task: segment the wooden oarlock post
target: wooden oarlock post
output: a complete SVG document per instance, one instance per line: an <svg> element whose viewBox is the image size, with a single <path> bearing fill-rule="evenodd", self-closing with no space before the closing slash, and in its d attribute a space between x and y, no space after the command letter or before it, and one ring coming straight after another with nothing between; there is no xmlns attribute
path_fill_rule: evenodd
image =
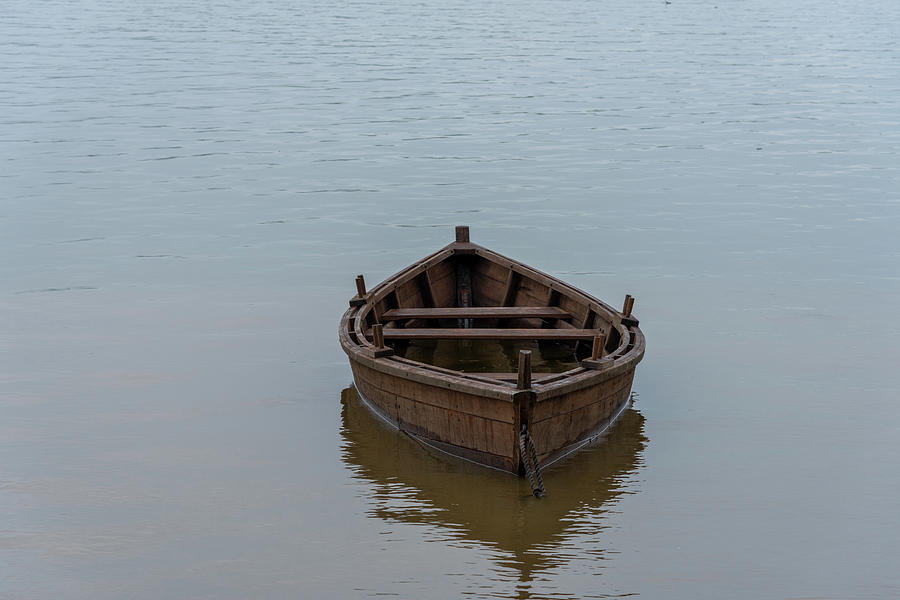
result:
<svg viewBox="0 0 900 600"><path fill-rule="evenodd" d="M607 338L606 334L601 333L593 338L593 345L590 359L581 360L581 366L586 369L599 370L604 369L612 365L611 357L604 357L603 355Z"/></svg>
<svg viewBox="0 0 900 600"><path fill-rule="evenodd" d="M530 390L532 383L532 365L531 360L532 352L528 350L520 350L519 357L517 389L527 398L522 405L523 400L519 400L520 419L519 442L519 456L522 466L528 479L534 496L540 498L547 494L542 479L538 454L528 428L530 416L534 401L534 392Z"/></svg>
<svg viewBox="0 0 900 600"><path fill-rule="evenodd" d="M469 226L456 226L456 242L461 243L469 243L470 239L469 236Z"/></svg>
<svg viewBox="0 0 900 600"><path fill-rule="evenodd" d="M527 350L521 350L519 354L519 359L517 383L517 388L522 390L531 388L532 382L532 374L531 351Z"/></svg>
<svg viewBox="0 0 900 600"><path fill-rule="evenodd" d="M373 342L377 349L385 348L384 340L383 329L383 324L375 324L373 327Z"/></svg>
<svg viewBox="0 0 900 600"><path fill-rule="evenodd" d="M375 358L379 358L392 355L394 351L390 348L385 346L383 330L383 324L377 323L372 326L373 342L375 348L374 352Z"/></svg>
<svg viewBox="0 0 900 600"><path fill-rule="evenodd" d="M602 356L605 345L606 340L606 336L602 334L594 337L592 351L591 360L599 360Z"/></svg>
<svg viewBox="0 0 900 600"><path fill-rule="evenodd" d="M632 315L635 299L628 293L625 298L622 314L623 314L622 323L627 326L637 326L640 322Z"/></svg>
<svg viewBox="0 0 900 600"><path fill-rule="evenodd" d="M361 274L356 277L357 296L349 300L350 307L356 307L364 305L366 302L366 288L364 278L362 274Z"/></svg>

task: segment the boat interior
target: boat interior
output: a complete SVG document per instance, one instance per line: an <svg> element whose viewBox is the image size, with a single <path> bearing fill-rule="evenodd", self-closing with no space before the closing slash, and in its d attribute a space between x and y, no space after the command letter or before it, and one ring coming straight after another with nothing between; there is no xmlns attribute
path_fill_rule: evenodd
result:
<svg viewBox="0 0 900 600"><path fill-rule="evenodd" d="M598 363L607 363L628 350L631 342L627 325L638 322L630 317L631 296L626 297L624 312L619 312L596 299L558 280L468 241L468 228L457 228L457 241L391 277L367 293L362 275L357 278L357 295L350 304L359 308L347 325L351 339L363 346L370 346L376 356L395 356L456 371L470 371L495 380L515 380L519 349L537 349L534 365L536 384L550 376L546 371L569 372L573 369L597 368Z"/></svg>

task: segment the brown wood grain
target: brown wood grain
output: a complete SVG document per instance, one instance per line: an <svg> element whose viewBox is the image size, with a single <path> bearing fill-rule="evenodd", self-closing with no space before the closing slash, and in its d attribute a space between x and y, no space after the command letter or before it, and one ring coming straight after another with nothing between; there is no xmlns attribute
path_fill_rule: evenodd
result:
<svg viewBox="0 0 900 600"><path fill-rule="evenodd" d="M520 474L517 442L518 422L527 422L543 463L577 446L607 424L627 400L636 366L643 356L645 341L635 319L623 319L622 313L599 300L551 276L472 243L456 241L404 269L366 292L365 298L356 297L342 319L338 332L342 348L348 355L358 389L376 411L402 429L439 448L480 463ZM565 373L534 374L530 389L515 391L516 373L463 373L394 356L379 356L370 340L374 322L385 322L383 334L397 349L404 339L479 339L592 340L599 332L608 335L603 359L611 362L600 371L577 367ZM460 313L457 289L461 264L470 272L472 306ZM480 328L452 328L457 319L479 319Z"/></svg>
<svg viewBox="0 0 900 600"><path fill-rule="evenodd" d="M393 329L384 331L385 340L457 339L487 339L510 340L581 340L590 341L602 332L598 330L564 329L537 329L471 328L467 329L449 328L423 328L419 329Z"/></svg>
<svg viewBox="0 0 900 600"><path fill-rule="evenodd" d="M527 317L553 319L563 319L572 316L566 311L557 307L536 306L526 307L488 307L480 306L464 308L459 307L443 308L402 308L385 311L381 316L384 321L410 319L473 318L500 318Z"/></svg>

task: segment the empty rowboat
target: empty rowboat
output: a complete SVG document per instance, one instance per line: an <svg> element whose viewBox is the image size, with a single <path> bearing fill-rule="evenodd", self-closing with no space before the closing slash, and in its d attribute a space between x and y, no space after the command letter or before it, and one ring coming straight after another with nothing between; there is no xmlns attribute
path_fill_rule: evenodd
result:
<svg viewBox="0 0 900 600"><path fill-rule="evenodd" d="M635 368L644 355L645 340L632 313L634 299L627 295L621 312L603 302L548 275L470 242L468 227L456 227L456 241L367 290L362 276L357 277L357 292L341 320L339 334L342 349L348 354L357 390L372 410L395 426L431 446L476 463L535 479L532 486L540 492L540 469L598 438L628 405Z"/></svg>

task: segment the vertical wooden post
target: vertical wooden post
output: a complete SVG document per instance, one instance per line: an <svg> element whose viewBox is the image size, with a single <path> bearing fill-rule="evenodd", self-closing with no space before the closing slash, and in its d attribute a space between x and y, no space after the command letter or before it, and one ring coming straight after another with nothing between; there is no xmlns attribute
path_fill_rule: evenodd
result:
<svg viewBox="0 0 900 600"><path fill-rule="evenodd" d="M383 328L383 324L377 323L372 326L373 342L375 348L374 353L374 357L377 358L392 356L394 352L392 348L386 347L384 339Z"/></svg>
<svg viewBox="0 0 900 600"><path fill-rule="evenodd" d="M597 360L602 357L603 351L605 346L606 336L602 334L594 337L592 351L591 360Z"/></svg>
<svg viewBox="0 0 900 600"><path fill-rule="evenodd" d="M532 375L531 358L531 351L527 350L521 350L519 354L519 359L517 385L518 389L522 390L531 388Z"/></svg>
<svg viewBox="0 0 900 600"><path fill-rule="evenodd" d="M627 316L628 316L628 309L631 296L630 294L626 294L623 306L622 313Z"/></svg>
<svg viewBox="0 0 900 600"><path fill-rule="evenodd" d="M635 298L629 295L628 298L627 307L626 305L625 315L630 317L633 309Z"/></svg>
<svg viewBox="0 0 900 600"><path fill-rule="evenodd" d="M366 289L363 275L359 274L356 278L357 295L349 300L349 305L352 307L360 307L366 305Z"/></svg>
<svg viewBox="0 0 900 600"><path fill-rule="evenodd" d="M456 226L456 242L461 243L467 243L470 241L469 236L469 226Z"/></svg>

